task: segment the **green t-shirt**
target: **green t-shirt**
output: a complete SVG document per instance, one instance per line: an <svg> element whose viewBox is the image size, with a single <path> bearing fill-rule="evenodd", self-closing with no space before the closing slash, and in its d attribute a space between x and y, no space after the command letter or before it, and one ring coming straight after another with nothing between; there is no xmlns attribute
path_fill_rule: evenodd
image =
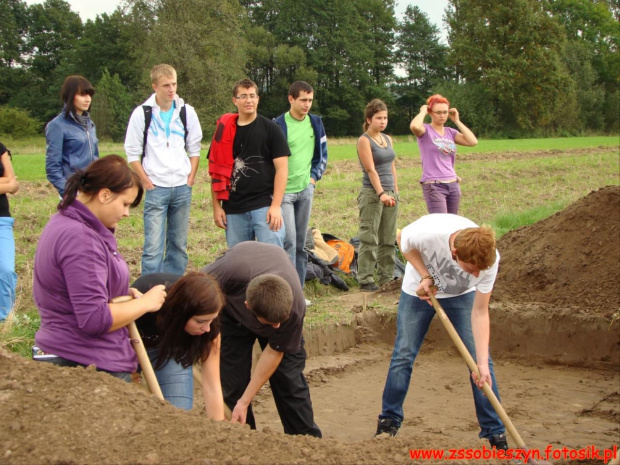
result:
<svg viewBox="0 0 620 465"><path fill-rule="evenodd" d="M287 112L285 115L285 120L287 127L287 135L288 143L291 154L288 160L288 179L285 193L295 193L303 191L308 185L310 181L311 164L315 146L315 135L311 124L310 117L306 116L302 121L298 121Z"/></svg>

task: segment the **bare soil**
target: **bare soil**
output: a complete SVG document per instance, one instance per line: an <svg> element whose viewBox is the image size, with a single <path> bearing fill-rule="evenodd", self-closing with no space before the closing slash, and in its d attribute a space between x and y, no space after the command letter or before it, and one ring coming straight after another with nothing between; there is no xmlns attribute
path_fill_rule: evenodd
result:
<svg viewBox="0 0 620 465"><path fill-rule="evenodd" d="M495 368L504 407L526 444L533 449L543 449L550 443L556 448L564 447L579 448L591 444L608 448L618 441L619 408L620 396L618 390L620 378L616 370L610 365L607 369L595 370L571 367L564 365L532 365L528 361L509 356L496 359ZM410 448L430 447L447 450L462 444L469 448L478 448L489 443L478 439L479 428L475 414L467 370L458 352L440 340L428 340L416 364L404 410L406 418L399 436L407 440ZM376 418L381 409L381 396L388 369L391 346L382 344L360 346L345 354L321 360L313 359L309 361L313 403L317 422L326 436L347 443L371 442L376 428ZM279 431L279 420L271 397L263 396L256 411L261 423Z"/></svg>
<svg viewBox="0 0 620 465"><path fill-rule="evenodd" d="M543 302L562 307L575 307L576 311L604 315L611 318L620 307L619 289L620 273L620 186L608 186L593 192L554 215L531 226L519 228L508 233L500 239L498 246L501 255L500 268L494 298L499 301Z"/></svg>
<svg viewBox="0 0 620 465"><path fill-rule="evenodd" d="M416 364L405 408L406 418L398 438L373 437L394 334L394 315L360 310L361 294L349 294L340 303L351 310L351 324L307 335L312 344L307 369L317 423L324 432L324 439L284 436L267 387L257 396L255 407L259 431L252 431L243 426L212 422L202 414L199 394L193 412L183 412L155 399L138 385L126 383L88 369L66 369L33 362L0 350L0 463L19 465L42 464L358 464L411 463L409 449L434 449L479 448L485 443L479 440L467 370L439 325L434 324ZM492 305L492 350L503 404L527 445L532 449L559 448L579 449L592 445L603 450L620 443L620 394L618 250L620 187L600 189L545 221L506 235L499 243L502 262L495 300ZM398 298L397 288L375 295L384 306L393 307ZM442 463L467 463L453 459ZM602 463L599 459L579 463ZM560 459L557 463L578 463Z"/></svg>

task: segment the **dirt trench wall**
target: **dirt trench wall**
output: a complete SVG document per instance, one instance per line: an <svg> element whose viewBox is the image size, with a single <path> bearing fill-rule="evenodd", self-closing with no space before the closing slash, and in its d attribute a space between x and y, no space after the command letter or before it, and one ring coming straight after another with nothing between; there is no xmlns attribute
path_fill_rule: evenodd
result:
<svg viewBox="0 0 620 465"><path fill-rule="evenodd" d="M491 309L491 350L494 357L512 357L532 359L578 367L606 364L620 365L620 321L611 321L601 315L591 315L575 312L570 309L556 309L552 312L540 305L528 304L519 305L503 303L495 303ZM371 310L357 315L356 321L359 342L381 341L393 344L396 332L396 315L380 315ZM451 347L453 344L439 320L435 317L425 340L425 345L434 344Z"/></svg>
<svg viewBox="0 0 620 465"><path fill-rule="evenodd" d="M333 324L326 327L314 328L304 331L305 346L308 356L313 356L332 355L341 353L356 345L356 324L354 320L347 324Z"/></svg>
<svg viewBox="0 0 620 465"><path fill-rule="evenodd" d="M576 312L571 309L557 309L553 312L541 311L541 307L530 304L524 304L511 310L510 305L496 303L491 316L491 347L497 355L504 353L528 358L539 357L545 362L558 363L573 366L595 366L606 363L620 367L620 321L609 319L601 315L592 315Z"/></svg>

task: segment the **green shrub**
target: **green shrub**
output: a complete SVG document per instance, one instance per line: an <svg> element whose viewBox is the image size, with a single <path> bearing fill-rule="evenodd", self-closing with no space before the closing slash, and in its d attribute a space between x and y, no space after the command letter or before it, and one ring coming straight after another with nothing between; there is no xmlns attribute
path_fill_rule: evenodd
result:
<svg viewBox="0 0 620 465"><path fill-rule="evenodd" d="M31 117L28 111L21 109L4 106L0 106L0 134L5 135L9 135L16 139L28 138L37 135L41 129L42 123L36 119Z"/></svg>

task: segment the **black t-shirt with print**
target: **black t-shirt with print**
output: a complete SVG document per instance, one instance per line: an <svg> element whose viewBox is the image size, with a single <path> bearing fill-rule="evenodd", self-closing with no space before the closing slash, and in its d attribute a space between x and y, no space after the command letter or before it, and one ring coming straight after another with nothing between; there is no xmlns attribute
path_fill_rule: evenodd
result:
<svg viewBox="0 0 620 465"><path fill-rule="evenodd" d="M8 198L6 194L0 194L0 217L10 217L9 205ZM9 156L7 149L1 142L0 145L0 177L4 177L4 173L3 158Z"/></svg>
<svg viewBox="0 0 620 465"><path fill-rule="evenodd" d="M226 214L236 214L243 213L271 205L274 187L275 167L272 159L289 156L290 152L286 138L280 128L276 123L258 114L256 119L250 124L237 127L233 148L234 164L231 180L231 190L229 200L223 201L222 205Z"/></svg>

